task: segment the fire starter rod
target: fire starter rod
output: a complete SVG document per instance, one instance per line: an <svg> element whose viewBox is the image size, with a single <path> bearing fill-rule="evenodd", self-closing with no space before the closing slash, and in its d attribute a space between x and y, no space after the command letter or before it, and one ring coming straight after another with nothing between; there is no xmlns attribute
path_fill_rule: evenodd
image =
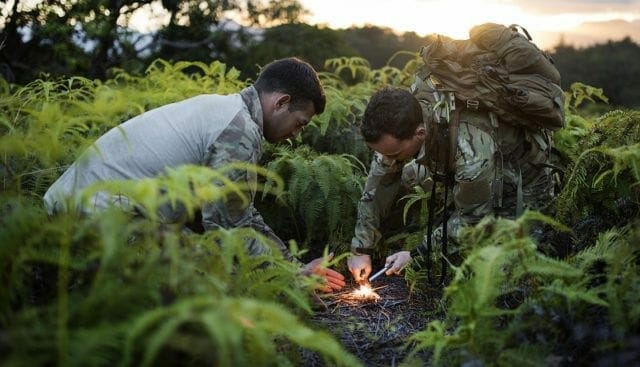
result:
<svg viewBox="0 0 640 367"><path fill-rule="evenodd" d="M374 280L378 277L383 274L392 267L393 263L388 263L390 264L387 264L379 271L369 278L369 282L373 281Z"/></svg>

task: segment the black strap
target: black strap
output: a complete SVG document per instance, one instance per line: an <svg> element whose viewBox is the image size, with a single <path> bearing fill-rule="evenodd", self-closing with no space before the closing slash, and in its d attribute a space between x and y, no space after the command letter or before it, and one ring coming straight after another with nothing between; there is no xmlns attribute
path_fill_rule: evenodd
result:
<svg viewBox="0 0 640 367"><path fill-rule="evenodd" d="M436 203L436 186L437 180L434 180L434 182L428 207L429 213L428 218L427 241L427 275L429 283L433 283L432 281L431 272L432 266L431 262L432 246L432 239L433 227L434 215Z"/></svg>
<svg viewBox="0 0 640 367"><path fill-rule="evenodd" d="M449 212L447 208L449 193L454 183L455 165L455 156L457 152L457 138L459 119L459 110L453 110L451 121L447 124L442 124L431 134L441 134L439 138L435 138L434 157L440 157L440 149L444 144L445 148L443 162L436 158L434 173L433 177L434 181L428 206L429 213L428 217L426 241L426 255L423 254L424 246L424 241L410 252L412 257L419 255L426 258L427 274L428 281L431 285L438 286L443 286L447 275L448 263L448 228ZM433 283L431 258L432 250L432 239L434 223L434 217L436 202L436 190L437 182L442 182L444 187L444 199L442 219L441 266L440 280L438 284ZM444 167L444 175L439 175L439 166L442 162Z"/></svg>
<svg viewBox="0 0 640 367"><path fill-rule="evenodd" d="M453 177L449 173L447 168L445 168L446 175L442 176L437 174L433 176L434 180L434 184L432 185L431 194L428 205L428 216L426 240L426 249L424 241L410 252L412 257L419 255L425 258L427 269L427 279L430 285L435 286L439 286L443 285L446 274L446 259L445 261L447 243L446 239L447 233L446 228L448 217L446 208L446 204L448 199L449 177ZM432 274L432 242L435 212L436 208L436 188L438 182L443 182L445 189L445 199L443 215L443 242L441 263L443 267L439 284L434 282ZM436 157L439 157L440 144L436 144L434 151ZM436 159L434 172L439 172L438 167L440 162ZM448 163L448 152L445 152L445 161L444 166L447 167ZM440 134L444 132L441 126L436 133Z"/></svg>
<svg viewBox="0 0 640 367"><path fill-rule="evenodd" d="M448 178L444 180L444 200L443 217L442 224L443 228L442 233L441 263L441 269L440 286L444 285L447 273L448 263L447 259L448 251L447 247L448 245L448 225L449 213L447 209L448 195L450 188L452 180Z"/></svg>

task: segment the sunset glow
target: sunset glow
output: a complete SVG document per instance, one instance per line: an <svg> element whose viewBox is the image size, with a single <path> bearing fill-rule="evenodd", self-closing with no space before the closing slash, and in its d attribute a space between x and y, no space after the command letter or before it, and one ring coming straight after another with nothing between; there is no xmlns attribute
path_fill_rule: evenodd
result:
<svg viewBox="0 0 640 367"><path fill-rule="evenodd" d="M325 24L333 28L347 28L353 25L360 26L368 24L387 27L399 32L413 31L422 36L432 33L437 33L460 39L468 37L468 31L472 26L487 22L506 24L519 24L527 28L534 38L542 38L542 44L546 41L542 33L563 32L577 27L586 22L599 22L613 20L624 20L629 22L640 19L640 7L637 1L615 2L567 1L553 2L549 1L507 0L398 0L391 2L383 0L351 0L347 1L327 0L300 0L312 12L307 21L313 24Z"/></svg>
<svg viewBox="0 0 640 367"><path fill-rule="evenodd" d="M324 25L336 29L340 29L370 25L389 28L399 33L406 32L414 32L421 36L433 33L437 33L458 39L466 39L470 28L479 24L490 22L507 25L518 24L526 28L539 46L546 48L556 45L560 38L565 38L571 42L584 45L609 39L620 39L628 36L640 43L640 0L627 0L623 1L609 0L598 1L578 0L548 1L540 0L396 0L392 2L387 0L300 0L301 4L311 13L303 20L310 24ZM151 32L167 24L170 16L163 8L161 2L157 1L144 6L133 14L130 21L132 28L141 32ZM237 20L237 14L230 12L224 16ZM603 24L594 28L584 28L585 24ZM619 22L613 26L605 22Z"/></svg>

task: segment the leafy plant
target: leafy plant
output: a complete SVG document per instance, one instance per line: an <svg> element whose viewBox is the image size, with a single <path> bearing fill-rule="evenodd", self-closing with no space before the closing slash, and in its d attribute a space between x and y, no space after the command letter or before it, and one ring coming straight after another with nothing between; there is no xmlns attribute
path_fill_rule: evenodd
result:
<svg viewBox="0 0 640 367"><path fill-rule="evenodd" d="M352 156L319 154L303 146L294 150L280 149L266 167L281 176L285 183L284 192L278 198L274 214L269 214L270 211L261 210L267 218L279 217L287 223L290 228L295 228L296 232L294 238L304 239L306 243L327 241L340 243L351 237L355 219L356 206L362 191L364 166ZM268 191L271 183L266 183L265 195ZM353 213L346 217L344 213ZM283 212L289 214L283 217Z"/></svg>
<svg viewBox="0 0 640 367"><path fill-rule="evenodd" d="M27 360L43 364L87 365L152 364L157 358L178 361L183 352L195 360L226 362L228 349L236 351L232 360L241 363L245 361L294 361L299 358L297 346L312 349L335 363L357 363L327 335L310 329L296 316L310 313L309 293L318 283L311 278L300 278L298 267L282 258L278 251L259 256L247 256L244 241L252 236L269 246L269 240L246 228L184 236L178 227L166 226L148 219L135 219L119 210L97 213L88 218L79 218L71 214L60 215L48 220L43 210L34 204L7 203L0 236L4 244L0 256L3 267L0 300L0 321L6 333L0 347L10 364ZM286 356L275 352L288 345L290 349ZM322 340L323 344L314 344L312 340Z"/></svg>
<svg viewBox="0 0 640 367"><path fill-rule="evenodd" d="M581 152L576 150L578 143L589 136L589 132L592 125L591 121L584 117L579 113L579 109L585 102L594 103L598 101L607 101L607 97L603 93L602 89L595 88L581 83L573 83L569 91L565 91L565 127L554 134L554 141L558 150L574 161Z"/></svg>
<svg viewBox="0 0 640 367"><path fill-rule="evenodd" d="M548 258L537 249L537 245L526 233L531 222L541 220L560 229L562 225L534 212L527 212L517 221L487 218L474 228L464 232L464 243L472 245L461 266L453 267L454 278L445 290L446 309L445 319L432 321L425 330L410 338L415 344L411 353L427 348L433 351L434 364L456 365L467 363L506 365L518 364L535 365L600 362L605 363L618 353L623 356L632 346L628 338L639 330L636 286L640 280L637 271L638 254L631 244L638 240L637 224L603 233L594 246L578 253L567 261Z"/></svg>
<svg viewBox="0 0 640 367"><path fill-rule="evenodd" d="M640 113L636 111L623 111L617 110L608 113L595 120L586 135L576 146L575 152L580 152L573 161L565 175L565 181L558 200L558 215L562 218L573 220L594 212L604 210L615 211L615 204L621 200L631 200L636 203L640 202L637 189L640 178L640 126Z"/></svg>

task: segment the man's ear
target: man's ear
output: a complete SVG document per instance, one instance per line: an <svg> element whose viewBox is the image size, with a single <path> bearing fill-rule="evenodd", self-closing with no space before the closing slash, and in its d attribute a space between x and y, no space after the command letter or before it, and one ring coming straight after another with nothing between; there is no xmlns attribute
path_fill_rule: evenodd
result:
<svg viewBox="0 0 640 367"><path fill-rule="evenodd" d="M423 124L419 124L414 133L414 136L420 140L422 141L426 139L426 134L427 134L425 125Z"/></svg>
<svg viewBox="0 0 640 367"><path fill-rule="evenodd" d="M288 94L281 94L276 100L276 108L280 108L284 106L286 104L290 102L291 98L292 97Z"/></svg>

